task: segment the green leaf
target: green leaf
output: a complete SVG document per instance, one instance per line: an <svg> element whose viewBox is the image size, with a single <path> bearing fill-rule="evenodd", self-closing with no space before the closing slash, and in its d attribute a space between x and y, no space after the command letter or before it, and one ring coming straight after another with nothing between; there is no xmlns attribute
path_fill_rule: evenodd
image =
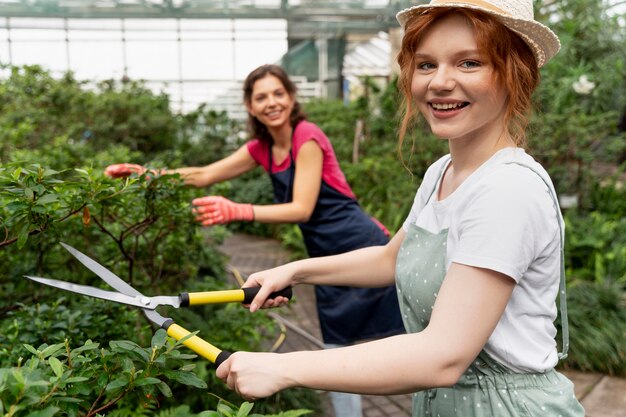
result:
<svg viewBox="0 0 626 417"><path fill-rule="evenodd" d="M59 173L60 172L53 169L47 168L46 167L43 173L44 178L45 177L55 175Z"/></svg>
<svg viewBox="0 0 626 417"><path fill-rule="evenodd" d="M185 371L189 372L194 370L196 368L196 364L192 363L191 364L187 364L183 365L180 369L181 371Z"/></svg>
<svg viewBox="0 0 626 417"><path fill-rule="evenodd" d="M207 384L193 373L184 371L164 371L164 374L169 378L185 385L191 386L199 388L206 388Z"/></svg>
<svg viewBox="0 0 626 417"><path fill-rule="evenodd" d="M123 371L130 372L134 370L135 369L135 365L131 358L129 357L123 357L121 360L121 367Z"/></svg>
<svg viewBox="0 0 626 417"><path fill-rule="evenodd" d="M44 194L46 190L45 186L39 184L32 187L34 192L38 194L38 195L42 195Z"/></svg>
<svg viewBox="0 0 626 417"><path fill-rule="evenodd" d="M125 375L121 377L112 381L106 386L106 390L109 391L114 391L127 386L129 385L129 381L127 375L126 377Z"/></svg>
<svg viewBox="0 0 626 417"><path fill-rule="evenodd" d="M29 200L33 200L34 198L34 192L30 187L29 189L28 187L24 189L24 193L25 197Z"/></svg>
<svg viewBox="0 0 626 417"><path fill-rule="evenodd" d="M162 394L167 397L172 397L172 392L170 388L165 382L161 381L157 384L156 385L157 387Z"/></svg>
<svg viewBox="0 0 626 417"><path fill-rule="evenodd" d="M217 411L227 417L234 417L233 412L234 410L226 404L220 403L217 405Z"/></svg>
<svg viewBox="0 0 626 417"><path fill-rule="evenodd" d="M48 362L57 377L61 378L63 374L63 364L58 359L54 357L49 357Z"/></svg>
<svg viewBox="0 0 626 417"><path fill-rule="evenodd" d="M28 365L29 369L33 370L38 368L40 361L41 360L37 357L33 357L28 360Z"/></svg>
<svg viewBox="0 0 626 417"><path fill-rule="evenodd" d="M157 378L151 377L147 377L145 378L141 378L136 380L135 383L136 386L153 385L163 382Z"/></svg>
<svg viewBox="0 0 626 417"><path fill-rule="evenodd" d="M25 381L23 373L21 369L15 368L12 371L12 375L14 378L18 383L18 384L23 385Z"/></svg>
<svg viewBox="0 0 626 417"><path fill-rule="evenodd" d="M113 341L109 342L109 345L112 349L116 349L125 351L129 351L137 354L147 363L150 359L150 355L146 351L146 350L135 343L127 340L120 341Z"/></svg>
<svg viewBox="0 0 626 417"><path fill-rule="evenodd" d="M72 356L78 353L85 351L96 349L99 347L99 343L94 343L90 341L87 341L84 345L77 348L71 351Z"/></svg>
<svg viewBox="0 0 626 417"><path fill-rule="evenodd" d="M58 195L56 194L46 194L41 197L37 199L36 204L41 205L45 205L53 202L58 201Z"/></svg>
<svg viewBox="0 0 626 417"><path fill-rule="evenodd" d="M67 388L67 394L69 395L78 397L79 396L88 396L91 392L91 391L90 387L94 387L94 391L99 391L101 387L98 387L92 385L95 385L93 384L76 384Z"/></svg>
<svg viewBox="0 0 626 417"><path fill-rule="evenodd" d="M14 181L18 181L21 175L22 171L22 167L19 167L15 169L12 175L12 177Z"/></svg>
<svg viewBox="0 0 626 417"><path fill-rule="evenodd" d="M26 417L51 417L55 415L60 410L58 407L50 406L42 410L32 412L26 415Z"/></svg>
<svg viewBox="0 0 626 417"><path fill-rule="evenodd" d="M83 382L89 380L89 378L85 377L71 377L67 379L64 381L68 384L80 382Z"/></svg>
<svg viewBox="0 0 626 417"><path fill-rule="evenodd" d="M68 397L56 397L55 400L59 402L72 403L82 403L85 401L81 399L80 398Z"/></svg>
<svg viewBox="0 0 626 417"><path fill-rule="evenodd" d="M240 408L237 413L236 417L247 417L254 405L254 404L249 402L245 402L241 404Z"/></svg>
<svg viewBox="0 0 626 417"><path fill-rule="evenodd" d="M39 352L31 345L27 344L23 344L23 348L24 347L30 352L34 355L39 355Z"/></svg>
<svg viewBox="0 0 626 417"><path fill-rule="evenodd" d="M41 380L37 381L33 381L29 380L28 382L28 386L31 387L37 386L38 387L45 387L50 385L50 383L46 381Z"/></svg>
<svg viewBox="0 0 626 417"><path fill-rule="evenodd" d="M24 231L18 235L17 244L18 249L22 249L24 247L29 236L29 232L27 230L25 231Z"/></svg>
<svg viewBox="0 0 626 417"><path fill-rule="evenodd" d="M106 383L107 385L108 377L106 373L100 373L97 378L96 381L97 386L100 387L105 387Z"/></svg>
<svg viewBox="0 0 626 417"><path fill-rule="evenodd" d="M166 345L167 339L167 332L163 329L158 329L155 333L152 338L151 345L152 347L161 348Z"/></svg>
<svg viewBox="0 0 626 417"><path fill-rule="evenodd" d="M44 359L52 355L60 350L65 348L65 346L62 342L58 344L50 345L41 352L41 355Z"/></svg>
<svg viewBox="0 0 626 417"><path fill-rule="evenodd" d="M196 416L199 417L221 417L220 413L219 413L216 411L202 411Z"/></svg>

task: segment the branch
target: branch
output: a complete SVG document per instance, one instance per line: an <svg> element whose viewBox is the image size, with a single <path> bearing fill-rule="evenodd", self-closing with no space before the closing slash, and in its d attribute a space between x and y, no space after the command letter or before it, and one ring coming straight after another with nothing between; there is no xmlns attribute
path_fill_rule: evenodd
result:
<svg viewBox="0 0 626 417"><path fill-rule="evenodd" d="M100 413L102 411L112 406L120 400L126 395L126 391L123 392L123 393L119 395L119 396L108 403L97 409L87 414L86 417L90 417Z"/></svg>
<svg viewBox="0 0 626 417"><path fill-rule="evenodd" d="M56 223L61 223L82 210L86 205L85 203L77 209L73 211L71 211L65 216L53 221ZM0 243L0 248L7 246L14 243L18 240L18 237L7 239L8 233L8 229L5 225L5 240ZM40 229L34 229L29 232L28 235L31 236L41 233L43 231Z"/></svg>

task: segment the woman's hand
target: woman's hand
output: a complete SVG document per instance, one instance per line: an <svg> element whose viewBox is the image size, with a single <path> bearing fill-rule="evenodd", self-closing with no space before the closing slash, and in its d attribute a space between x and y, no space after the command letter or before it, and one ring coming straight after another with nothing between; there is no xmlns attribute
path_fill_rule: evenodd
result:
<svg viewBox="0 0 626 417"><path fill-rule="evenodd" d="M261 308L266 308L281 307L287 305L289 301L288 298L280 296L272 299L268 299L269 295L274 292L280 291L286 288L293 286L293 274L291 264L287 264L275 268L254 273L250 275L242 287L261 287L259 291L249 306L250 311L254 312Z"/></svg>
<svg viewBox="0 0 626 417"><path fill-rule="evenodd" d="M125 163L115 164L107 166L104 172L104 174L110 177L115 178L122 178L130 176L132 174L136 174L140 175L146 172L146 168L142 166L137 164Z"/></svg>
<svg viewBox="0 0 626 417"><path fill-rule="evenodd" d="M252 401L272 395L277 392L295 385L287 378L282 375L284 364L280 354L272 353L262 353L236 352L231 355L230 358L220 365L216 372L216 376L222 380L232 390L248 401Z"/></svg>
<svg viewBox="0 0 626 417"><path fill-rule="evenodd" d="M209 226L217 224L223 224L235 221L254 221L254 212L251 204L243 204L235 203L221 196L209 196L195 199L191 202L195 206L193 210L196 215L196 221L200 223L204 226Z"/></svg>

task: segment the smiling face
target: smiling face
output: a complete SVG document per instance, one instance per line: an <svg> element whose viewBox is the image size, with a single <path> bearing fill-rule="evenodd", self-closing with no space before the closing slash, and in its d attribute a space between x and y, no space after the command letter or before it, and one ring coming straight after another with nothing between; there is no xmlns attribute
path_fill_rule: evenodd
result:
<svg viewBox="0 0 626 417"><path fill-rule="evenodd" d="M289 126L290 118L295 102L295 98L290 95L283 84L280 79L273 75L269 74L255 81L249 101L246 103L249 113L266 126L270 131L281 128L285 126Z"/></svg>
<svg viewBox="0 0 626 417"><path fill-rule="evenodd" d="M411 82L411 92L418 109L428 123L433 133L440 138L454 140L471 140L475 138L497 141L502 135L506 135L505 117L507 95L505 89L495 81L493 65L479 50L473 28L464 16L452 14L442 18L429 27L416 48L414 58L415 66Z"/></svg>

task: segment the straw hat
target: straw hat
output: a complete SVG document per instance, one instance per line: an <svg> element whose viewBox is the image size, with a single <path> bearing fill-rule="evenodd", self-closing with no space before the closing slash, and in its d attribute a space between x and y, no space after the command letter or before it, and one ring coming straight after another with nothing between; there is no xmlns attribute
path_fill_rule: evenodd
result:
<svg viewBox="0 0 626 417"><path fill-rule="evenodd" d="M560 42L557 36L546 26L534 20L534 16L532 0L431 0L429 4L410 7L399 12L396 17L403 29L410 19L417 16L430 9L437 8L464 8L478 10L496 17L508 28L522 37L530 47L536 57L539 68L547 63L560 50Z"/></svg>

